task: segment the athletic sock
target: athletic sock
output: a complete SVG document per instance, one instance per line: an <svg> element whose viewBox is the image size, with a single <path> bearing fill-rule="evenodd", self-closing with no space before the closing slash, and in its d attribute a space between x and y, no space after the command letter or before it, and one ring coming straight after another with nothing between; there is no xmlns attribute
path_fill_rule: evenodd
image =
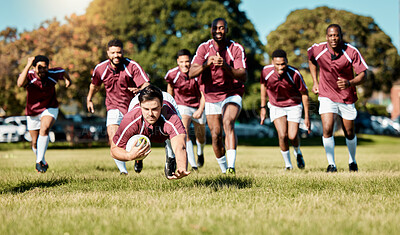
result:
<svg viewBox="0 0 400 235"><path fill-rule="evenodd" d="M349 164L354 162L356 165L356 159L355 159L357 143L357 138L355 135L354 138L351 140L350 140L346 138L346 144L348 148L349 154Z"/></svg>
<svg viewBox="0 0 400 235"><path fill-rule="evenodd" d="M216 158L217 161L221 169L222 173L226 173L227 168L228 168L226 160L226 157L224 156L220 158Z"/></svg>
<svg viewBox="0 0 400 235"><path fill-rule="evenodd" d="M46 163L44 157L46 150L47 150L48 142L49 137L47 136L43 136L39 135L37 142L37 152L36 157L37 155L36 163L43 161L45 165Z"/></svg>
<svg viewBox="0 0 400 235"><path fill-rule="evenodd" d="M302 154L301 150L300 149L300 145L296 147L294 146L293 145L294 151L294 155L296 158L298 154Z"/></svg>
<svg viewBox="0 0 400 235"><path fill-rule="evenodd" d="M124 173L128 173L126 166L126 163L122 161L115 159L114 160L118 168L121 173L123 172Z"/></svg>
<svg viewBox="0 0 400 235"><path fill-rule="evenodd" d="M328 138L322 137L323 143L323 145L325 149L326 154L329 165L334 165L336 167L334 156L334 150L335 144L334 137L332 136Z"/></svg>
<svg viewBox="0 0 400 235"><path fill-rule="evenodd" d="M196 140L197 148L197 155L200 156L198 155L203 155L204 151L205 143L201 144L198 140Z"/></svg>
<svg viewBox="0 0 400 235"><path fill-rule="evenodd" d="M230 168L235 168L236 154L236 150L234 149L229 149L231 150L227 150L226 153L227 161L229 169Z"/></svg>
<svg viewBox="0 0 400 235"><path fill-rule="evenodd" d="M193 169L195 166L197 169L197 166L194 154L193 145L191 140L190 140L186 142L186 148L187 156L189 163Z"/></svg>
<svg viewBox="0 0 400 235"><path fill-rule="evenodd" d="M285 163L285 167L288 168L288 167L292 169L293 168L290 158L290 152L289 150L285 151L282 151L281 149L281 153L283 157Z"/></svg>

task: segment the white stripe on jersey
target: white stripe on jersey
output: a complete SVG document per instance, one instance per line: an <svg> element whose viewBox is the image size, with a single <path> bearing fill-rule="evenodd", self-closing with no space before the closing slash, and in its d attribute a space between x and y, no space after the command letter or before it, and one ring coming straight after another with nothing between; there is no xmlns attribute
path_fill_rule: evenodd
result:
<svg viewBox="0 0 400 235"><path fill-rule="evenodd" d="M318 44L316 43L315 43L310 47L306 50L308 51L312 48L317 46L327 44L327 42L323 42Z"/></svg>
<svg viewBox="0 0 400 235"><path fill-rule="evenodd" d="M126 73L127 73L130 78L132 78L132 76L129 72L126 66L125 65L124 63L124 69Z"/></svg>
<svg viewBox="0 0 400 235"><path fill-rule="evenodd" d="M177 136L178 134L179 136L179 133L176 128L171 122L167 121L163 115L161 113L161 117L164 119L165 123L169 124L170 125L171 125L174 130Z"/></svg>
<svg viewBox="0 0 400 235"><path fill-rule="evenodd" d="M179 71L176 75L173 81L173 83L176 83L177 79L178 79L181 72Z"/></svg>
<svg viewBox="0 0 400 235"><path fill-rule="evenodd" d="M56 83L58 82L54 79L50 77L48 77L49 79L55 83Z"/></svg>
<svg viewBox="0 0 400 235"><path fill-rule="evenodd" d="M37 78L35 78L31 80L30 83L35 83L33 82L37 81Z"/></svg>
<svg viewBox="0 0 400 235"><path fill-rule="evenodd" d="M342 49L342 51L343 53L350 63L352 63L352 61L348 54Z"/></svg>
<svg viewBox="0 0 400 235"><path fill-rule="evenodd" d="M150 82L149 81L144 74L144 72L140 66L134 61L127 58L125 58L126 60L135 65L136 65L140 72L143 78L146 82Z"/></svg>
<svg viewBox="0 0 400 235"><path fill-rule="evenodd" d="M228 53L228 54L230 57L233 62L234 60L234 59L231 53L231 52L227 46L226 49Z"/></svg>
<svg viewBox="0 0 400 235"><path fill-rule="evenodd" d="M274 73L274 70L272 70L265 78L266 82L270 76Z"/></svg>
<svg viewBox="0 0 400 235"><path fill-rule="evenodd" d="M327 50L328 52L328 48L325 48L324 50L317 55L317 57L315 57L315 60L318 60L320 56L321 57Z"/></svg>
<svg viewBox="0 0 400 235"><path fill-rule="evenodd" d="M120 142L123 136L128 129L136 122L141 119L142 115L140 115L140 116L127 125L121 134L116 144L118 147L118 145Z"/></svg>
<svg viewBox="0 0 400 235"><path fill-rule="evenodd" d="M108 61L109 60L106 60L102 62L97 65L94 69L92 75L92 80L95 74L96 69L100 66Z"/></svg>
<svg viewBox="0 0 400 235"><path fill-rule="evenodd" d="M245 57L244 49L243 49L242 45L239 44L233 41L231 41L234 45L235 46L239 47L240 51L241 49L242 55L242 60L243 68L246 68Z"/></svg>
<svg viewBox="0 0 400 235"><path fill-rule="evenodd" d="M287 67L292 70L299 75L300 78L302 82L306 89L308 89L308 87L307 87L305 82L300 72L296 69L290 66Z"/></svg>
<svg viewBox="0 0 400 235"><path fill-rule="evenodd" d="M142 126L142 127L140 131L140 134L142 134L144 130L145 125L145 121L143 119Z"/></svg>
<svg viewBox="0 0 400 235"><path fill-rule="evenodd" d="M286 72L289 78L292 82L294 84L295 84L293 78L291 77L289 72L288 71Z"/></svg>
<svg viewBox="0 0 400 235"><path fill-rule="evenodd" d="M166 80L167 79L169 74L172 72L173 72L178 69L179 69L179 67L175 67L175 68L169 70L165 76L164 79Z"/></svg>
<svg viewBox="0 0 400 235"><path fill-rule="evenodd" d="M210 43L208 42L212 40L211 39L206 42L201 43L198 47L196 51L197 52L202 45ZM193 62L197 56L197 53L196 53L193 58L191 64L193 64ZM204 59L207 59L209 53L207 53ZM212 46L211 44L210 46Z"/></svg>
<svg viewBox="0 0 400 235"><path fill-rule="evenodd" d="M350 44L346 43L344 44L355 50L357 51L355 52L357 52L359 56L361 61L366 68L368 69L368 65L367 65L358 49Z"/></svg>
<svg viewBox="0 0 400 235"><path fill-rule="evenodd" d="M47 71L50 73L58 73L65 72L65 70L63 69L59 70L53 71Z"/></svg>
<svg viewBox="0 0 400 235"><path fill-rule="evenodd" d="M106 74L108 68L108 64L107 66L103 73L101 77L101 80L103 80Z"/></svg>

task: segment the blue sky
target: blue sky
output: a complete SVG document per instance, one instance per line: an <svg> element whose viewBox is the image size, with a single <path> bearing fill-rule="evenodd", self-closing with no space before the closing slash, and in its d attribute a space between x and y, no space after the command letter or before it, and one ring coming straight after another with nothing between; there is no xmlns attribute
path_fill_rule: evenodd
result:
<svg viewBox="0 0 400 235"><path fill-rule="evenodd" d="M261 41L265 44L268 33L276 29L279 25L283 23L290 12L299 9L305 8L312 9L319 6L327 6L333 8L349 11L358 14L372 17L381 29L392 38L392 42L400 52L400 39L399 10L400 12L399 0L299 0L282 0L278 1L264 0L242 0L241 10L245 11L247 16L253 23L260 36ZM64 17L75 13L79 15L84 13L91 0L1 0L0 17L0 30L4 29L8 26L16 27L20 33L24 30L31 30L38 27L44 20L51 19L55 17L59 20L63 21Z"/></svg>

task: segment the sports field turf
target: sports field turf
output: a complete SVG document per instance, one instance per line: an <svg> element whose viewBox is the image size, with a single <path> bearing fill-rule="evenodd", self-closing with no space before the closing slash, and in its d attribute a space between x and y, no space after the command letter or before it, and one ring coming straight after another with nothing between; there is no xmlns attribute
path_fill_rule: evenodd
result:
<svg viewBox="0 0 400 235"><path fill-rule="evenodd" d="M162 173L165 157L163 148L156 147L144 162L144 170L138 175L133 170L133 163L129 163L129 176L120 176L107 148L57 149L51 146L46 155L50 168L46 174L38 174L34 169L34 155L28 147L15 149L0 147L0 180L0 234L400 234L400 138L378 136L360 135L357 156L360 172L348 173L348 150L339 138L335 149L338 173L332 174L325 173L327 162L323 148L318 140L313 142L305 140L302 149L306 163L306 170L283 171L283 160L277 146L239 146L236 167L237 177L229 177L221 174L210 145L206 145L206 164L200 171L178 181L167 181Z"/></svg>

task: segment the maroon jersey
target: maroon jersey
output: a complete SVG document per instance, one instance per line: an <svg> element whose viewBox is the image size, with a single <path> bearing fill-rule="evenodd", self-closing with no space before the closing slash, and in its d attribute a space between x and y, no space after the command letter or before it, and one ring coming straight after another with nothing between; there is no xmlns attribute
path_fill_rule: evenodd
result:
<svg viewBox="0 0 400 235"><path fill-rule="evenodd" d="M188 75L180 71L179 67L175 67L167 72L164 78L173 88L174 94L174 99L178 105L183 105L195 108L199 108L201 95L198 83L197 78L193 79L189 79Z"/></svg>
<svg viewBox="0 0 400 235"><path fill-rule="evenodd" d="M128 141L132 136L139 134L149 137L151 142L161 143L168 139L171 139L177 135L182 134L186 134L184 126L175 109L172 104L167 101L163 101L163 105L160 117L155 124L151 125L144 119L139 105L134 106L134 108L125 115L116 133L113 138L114 143L118 146L125 149Z"/></svg>
<svg viewBox="0 0 400 235"><path fill-rule="evenodd" d="M26 116L34 116L38 115L48 108L58 108L59 104L56 97L55 85L57 84L58 80L62 80L65 72L65 70L61 68L49 68L46 78L42 79L32 70L27 73L28 84L26 85L27 95Z"/></svg>
<svg viewBox="0 0 400 235"><path fill-rule="evenodd" d="M352 86L346 89L342 90L337 86L338 77L349 80L354 79L354 73L359 74L368 69L368 67L360 53L356 48L349 44L345 43L340 54L335 59L332 55L335 53L329 49L327 42L315 44L308 49L308 56L309 60L318 63L320 72L319 75L319 96L328 98L335 102L350 104L355 103L357 100L356 88Z"/></svg>
<svg viewBox="0 0 400 235"><path fill-rule="evenodd" d="M230 96L237 95L243 96L244 91L244 84L241 82L229 76L227 72L220 67L215 67L212 63L211 66L203 71L200 77L201 83L200 89L203 91L206 101L213 103L222 101ZM227 48L219 48L218 52L215 47L216 42L212 39L211 39L206 42L200 44L193 59L192 64L196 64L203 65L207 60L209 56L214 56L218 53L225 61L228 64L235 69L242 68L246 68L246 55L243 47L239 44L233 41L229 41Z"/></svg>
<svg viewBox="0 0 400 235"><path fill-rule="evenodd" d="M124 114L128 111L128 107L130 102L134 95L128 88L132 87L136 88L142 86L145 82L149 82L149 78L140 65L136 62L125 57L121 62L121 68L113 68L109 60L104 61L96 66L93 72L92 79L92 85L100 86L103 82L106 90L106 99L105 103L108 110L113 109L118 109Z"/></svg>
<svg viewBox="0 0 400 235"><path fill-rule="evenodd" d="M260 83L265 85L269 99L269 101L272 105L280 107L285 107L294 106L300 104L302 101L300 92L304 92L307 91L307 87L300 73L297 69L293 67L288 65L285 73L280 76L276 71L273 65L268 65L263 68L261 76Z"/></svg>

